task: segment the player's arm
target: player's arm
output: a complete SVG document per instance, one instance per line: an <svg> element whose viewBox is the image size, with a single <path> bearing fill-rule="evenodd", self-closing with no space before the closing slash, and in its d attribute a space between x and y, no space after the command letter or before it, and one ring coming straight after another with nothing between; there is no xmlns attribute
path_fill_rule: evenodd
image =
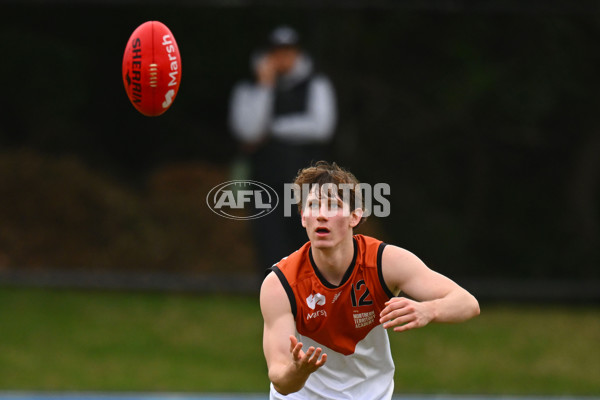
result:
<svg viewBox="0 0 600 400"><path fill-rule="evenodd" d="M291 310L290 302L284 289L276 275L272 272L263 282L260 295L260 305L264 320L263 347L268 369L269 378L278 392L285 395L300 390L304 385L309 376L326 362L327 357L320 348L315 349L311 346L305 353L302 349L303 345L295 338L295 322Z"/></svg>
<svg viewBox="0 0 600 400"><path fill-rule="evenodd" d="M382 312L380 321L386 329L394 327L394 331L403 331L424 326L431 322L439 322L450 323L461 322L478 315L480 311L478 302L470 293L448 278L430 269L417 257L407 250L394 246L387 245L382 256L383 277L386 283L393 293L403 292L412 298L396 297L387 302L386 306Z"/></svg>

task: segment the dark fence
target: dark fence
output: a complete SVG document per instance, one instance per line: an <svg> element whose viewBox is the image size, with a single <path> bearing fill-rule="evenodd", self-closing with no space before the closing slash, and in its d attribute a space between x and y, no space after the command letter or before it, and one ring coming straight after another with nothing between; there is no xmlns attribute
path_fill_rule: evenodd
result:
<svg viewBox="0 0 600 400"><path fill-rule="evenodd" d="M231 276L255 272L247 227L213 219L202 200L211 186L225 179L238 149L225 124L231 87L238 79L249 76L249 55L275 25L285 22L301 31L303 43L334 82L341 113L332 157L366 182L391 184L391 216L370 222L372 231L384 240L411 249L434 268L451 276L471 277L496 298L513 296L505 288L518 286L519 297L589 297L598 292L590 282L600 280L600 118L599 10L594 2L431 1L427 2L296 2L284 7L275 2L10 2L0 4L0 76L4 77L0 102L0 267L6 276L47 269L48 265L78 273L91 269L174 274L219 273ZM155 18L170 26L182 52L182 87L174 106L160 118L147 118L137 114L126 98L119 73L126 39L140 23ZM222 241L225 236L242 249L236 257Z"/></svg>

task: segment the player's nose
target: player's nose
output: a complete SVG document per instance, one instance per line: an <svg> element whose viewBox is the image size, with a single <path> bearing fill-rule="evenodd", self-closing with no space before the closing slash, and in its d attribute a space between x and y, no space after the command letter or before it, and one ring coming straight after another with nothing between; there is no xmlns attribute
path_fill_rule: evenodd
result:
<svg viewBox="0 0 600 400"><path fill-rule="evenodd" d="M318 220L327 220L330 211L327 204L323 202L320 206L319 209L317 217Z"/></svg>

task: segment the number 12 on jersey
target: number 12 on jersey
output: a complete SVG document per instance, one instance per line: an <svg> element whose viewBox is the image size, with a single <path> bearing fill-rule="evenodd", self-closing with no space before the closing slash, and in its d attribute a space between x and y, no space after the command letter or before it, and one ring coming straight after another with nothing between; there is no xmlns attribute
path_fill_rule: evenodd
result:
<svg viewBox="0 0 600 400"><path fill-rule="evenodd" d="M352 307L363 306L368 306L373 304L373 302L370 298L370 294L369 290L366 286L365 280L359 280L356 284L352 286L351 295ZM357 305L357 293L360 297Z"/></svg>

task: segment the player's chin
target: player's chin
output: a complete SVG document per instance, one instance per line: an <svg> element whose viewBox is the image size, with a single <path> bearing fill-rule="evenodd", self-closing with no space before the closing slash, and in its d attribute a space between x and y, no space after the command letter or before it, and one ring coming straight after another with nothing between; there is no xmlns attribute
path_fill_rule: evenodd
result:
<svg viewBox="0 0 600 400"><path fill-rule="evenodd" d="M316 249L328 249L333 247L333 243L329 240L325 240L321 238L314 238L316 239L311 239L311 246Z"/></svg>

